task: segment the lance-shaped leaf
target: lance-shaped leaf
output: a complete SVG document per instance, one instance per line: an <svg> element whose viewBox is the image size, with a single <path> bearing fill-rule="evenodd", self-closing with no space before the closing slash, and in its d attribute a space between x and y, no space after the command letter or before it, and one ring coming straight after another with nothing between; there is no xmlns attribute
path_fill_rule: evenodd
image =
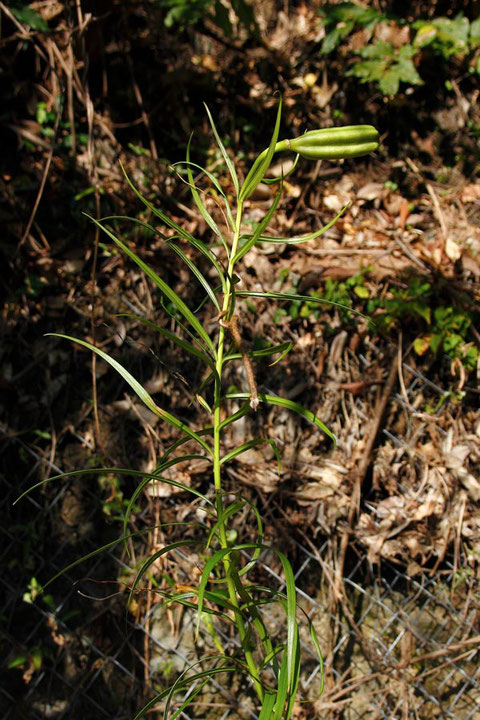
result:
<svg viewBox="0 0 480 720"><path fill-rule="evenodd" d="M211 114L207 105L205 104L206 111L208 115L209 119L216 141L227 166L231 176L234 186L237 196L239 192L239 186L238 179L235 167L228 154L224 146L217 131L216 127Z"/></svg>
<svg viewBox="0 0 480 720"><path fill-rule="evenodd" d="M264 177L263 182L268 185L271 184L276 184L288 178L295 170L299 160L300 156L297 154L293 163L290 169L285 173L280 176L272 178Z"/></svg>
<svg viewBox="0 0 480 720"><path fill-rule="evenodd" d="M219 429L222 430L228 425L234 422L249 413L251 409L250 402L248 401L241 406L237 411L223 420L219 425ZM250 394L246 394L245 397L251 398Z"/></svg>
<svg viewBox="0 0 480 720"><path fill-rule="evenodd" d="M295 245L302 244L315 239L319 237L332 227L345 212L349 206L349 203L344 206L336 216L324 226L318 230L305 235L291 238L274 236L261 235L256 241L260 243L283 244ZM249 234L245 237L251 237Z"/></svg>
<svg viewBox="0 0 480 720"><path fill-rule="evenodd" d="M249 357L259 358L266 357L277 354L280 356L273 362L269 365L273 366L282 360L290 351L294 346L294 342L288 341L274 346L271 346L257 350L251 351L247 353ZM242 355L239 353L229 353L224 358L224 362L236 359L241 359Z"/></svg>
<svg viewBox="0 0 480 720"><path fill-rule="evenodd" d="M133 582L131 586L127 607L130 605L138 585L142 578L148 570L160 557L177 548L195 544L194 539L187 539L173 542L165 546L156 552L150 555L142 562Z"/></svg>
<svg viewBox="0 0 480 720"><path fill-rule="evenodd" d="M77 566L96 556L113 548L124 541L123 536L99 547L75 560L58 572L45 583L41 586L41 592L43 593L47 587L51 585L57 579ZM127 539L136 537L140 537L152 531L152 526L143 530L130 533ZM164 527L168 525L198 525L198 523L165 523L156 527Z"/></svg>
<svg viewBox="0 0 480 720"><path fill-rule="evenodd" d="M172 167L176 167L178 165L185 165L197 169L204 174L210 180L221 197L225 206L227 217L233 231L235 230L235 225L231 211L230 205L227 197L222 187L214 175L205 168L194 162L187 160L189 161L179 161L173 164Z"/></svg>
<svg viewBox="0 0 480 720"><path fill-rule="evenodd" d="M78 476L93 474L108 474L110 473L135 477L148 478L148 481L161 479L157 474L125 468L109 467L104 468L92 468L70 471L46 478L30 487L26 490L15 500L13 504L17 503L28 494L48 483L67 478ZM201 499L210 505L212 504L208 497L194 488L189 487L183 483L169 478L163 478L162 481L177 488L190 493ZM189 457L201 458L208 459L201 455L190 456L182 457L181 460L189 459ZM187 440L183 439L184 443Z"/></svg>
<svg viewBox="0 0 480 720"><path fill-rule="evenodd" d="M161 475L161 472L180 463L198 459L206 459L203 455L190 454L183 456L177 457L162 463L156 468L155 473L147 473L139 484L135 489L126 507L123 518L123 527L125 538L127 535L128 522L136 501L145 487L152 482L157 482L178 487L183 490L190 490L195 495L211 504L205 496L197 491L193 491L184 484ZM130 554L128 548L126 547L127 553ZM142 473L138 472L139 476Z"/></svg>
<svg viewBox="0 0 480 720"><path fill-rule="evenodd" d="M250 238L246 240L236 255L233 262L236 264L259 240L263 232L268 225L277 208L281 195L281 189L276 195L272 204L262 221L259 224L255 231Z"/></svg>
<svg viewBox="0 0 480 720"><path fill-rule="evenodd" d="M259 393L258 397L260 401L273 405L286 408L302 416L311 422L324 433L336 444L336 437L329 429L314 413L295 402L282 397L267 394ZM239 392L235 393L229 393L225 396L230 399L246 399L250 397L249 393L244 393Z"/></svg>
<svg viewBox="0 0 480 720"><path fill-rule="evenodd" d="M304 302L315 303L329 305L341 308L361 317L368 319L367 316L352 308L343 304L310 295L307 296L294 293L271 292L255 291L236 291L236 295L242 297L255 297L269 299L276 299L289 301L298 300Z"/></svg>
<svg viewBox="0 0 480 720"><path fill-rule="evenodd" d="M146 222L130 216L116 215L106 216L99 219L100 224L106 221L119 220L124 220L134 223L143 227L151 233L161 237L167 244L175 239L185 239L183 235L179 234L174 236L168 237L161 232L154 226ZM202 254L209 259L211 263L215 268L223 284L219 289L224 286L225 280L221 266L214 253L202 242L194 238L193 239L194 242L188 240L195 248L199 249ZM83 213L90 219L93 219L87 213Z"/></svg>
<svg viewBox="0 0 480 720"><path fill-rule="evenodd" d="M219 312L220 312L220 305L213 290L203 274L187 255L183 251L180 247L170 240L166 242L172 250L179 256L188 267L204 289L208 296Z"/></svg>
<svg viewBox="0 0 480 720"><path fill-rule="evenodd" d="M198 591L197 633L204 601L204 596L210 574L218 564L233 553L258 547L262 550L274 552L280 560L284 571L287 600L287 649L285 665L285 675L287 687L287 694L294 690L299 681L294 675L297 670L295 660L298 650L298 625L296 617L296 610L297 606L295 581L292 566L284 554L276 549L256 543L246 543L227 548L221 548L208 560L203 570Z"/></svg>
<svg viewBox="0 0 480 720"><path fill-rule="evenodd" d="M219 238L227 251L227 247L225 239L217 224L205 206L195 185L190 160L190 146L193 133L192 133L187 144L186 159L186 166L189 185L194 201L202 216L207 224Z"/></svg>
<svg viewBox="0 0 480 720"><path fill-rule="evenodd" d="M256 505L246 498L243 498L232 503L223 510L222 514L218 516L217 521L210 531L206 545L207 550L209 548L213 538L222 524L226 525L228 519L233 515L239 512L247 505L249 505L256 518L257 528L257 539L256 541L258 545L255 549L250 559L243 568L237 571L239 577L247 574L256 563L261 552L261 548L263 541L263 523L260 514ZM228 580L225 578L217 578L209 582L218 583L224 583Z"/></svg>
<svg viewBox="0 0 480 720"><path fill-rule="evenodd" d="M176 428L180 430L194 440L211 455L212 453L210 446L195 432L187 425L167 411L157 406L150 394L143 387L123 366L102 350L85 341L66 335L55 333L49 333L48 335L65 339L85 347L98 355L113 367L126 381L150 411Z"/></svg>
<svg viewBox="0 0 480 720"><path fill-rule="evenodd" d="M215 377L218 377L213 359L205 352L197 348L192 344L167 329L162 327L150 320L141 316L131 313L120 313L117 317L125 317L133 319L156 331L191 355L203 361L212 371Z"/></svg>
<svg viewBox="0 0 480 720"><path fill-rule="evenodd" d="M264 177L271 163L275 150L279 134L282 105L282 99L280 98L274 129L270 144L267 150L262 153L258 156L246 177L239 194L239 203L243 203L253 192Z"/></svg>
<svg viewBox="0 0 480 720"><path fill-rule="evenodd" d="M209 349L215 358L215 348L211 339L203 327L194 314L183 301L164 280L157 275L150 266L146 263L108 229L95 219L89 216L88 217L104 232L144 271L161 291L174 305L185 319L194 329L198 336L205 344Z"/></svg>
<svg viewBox="0 0 480 720"><path fill-rule="evenodd" d="M204 243L193 236L167 215L153 206L140 192L133 184L127 174L122 164L120 163L122 171L129 185L136 195L151 212L162 220L164 224L173 229L177 232L179 236L189 242L192 246L197 248L204 256L208 258L218 271L218 262L209 247Z"/></svg>
<svg viewBox="0 0 480 720"><path fill-rule="evenodd" d="M194 687L197 682L203 679L215 675L222 673L232 673L240 668L236 665L226 665L224 666L210 668L207 670L196 673L186 678L181 676L175 683L175 691L177 692L188 689L190 686ZM171 691L171 686L158 694L147 703L135 716L132 720L139 720L143 717L162 700L169 695ZM193 665L187 669L188 671Z"/></svg>
<svg viewBox="0 0 480 720"><path fill-rule="evenodd" d="M272 712L276 699L276 694L268 691L265 695L261 710L257 720L271 720Z"/></svg>
<svg viewBox="0 0 480 720"><path fill-rule="evenodd" d="M275 441L271 438L256 438L246 442L235 448L224 456L219 463L222 464L228 462L243 453L261 444L268 443L272 448L278 464L278 472L281 473L281 460L279 451Z"/></svg>

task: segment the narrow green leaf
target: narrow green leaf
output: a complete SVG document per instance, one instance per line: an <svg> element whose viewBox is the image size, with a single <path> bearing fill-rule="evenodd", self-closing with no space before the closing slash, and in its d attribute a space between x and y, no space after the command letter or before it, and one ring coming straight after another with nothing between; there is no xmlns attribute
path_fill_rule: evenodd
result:
<svg viewBox="0 0 480 720"><path fill-rule="evenodd" d="M180 319L175 311L165 304L163 295L160 298L160 304L163 310L171 319L178 328L191 338L192 342L198 344L204 351L208 351L206 347L202 340L190 329L188 325L183 323Z"/></svg>
<svg viewBox="0 0 480 720"><path fill-rule="evenodd" d="M296 618L296 606L297 608L295 580L292 566L284 554L278 551L275 551L282 564L285 578L286 591L287 597L287 657L288 681L289 691L294 692L293 688L295 683L295 655L297 651L298 643L298 626Z"/></svg>
<svg viewBox="0 0 480 720"><path fill-rule="evenodd" d="M165 242L183 261L198 280L220 313L220 307L215 294L205 277L198 268L178 246L173 242L177 239L181 239L180 236L167 237L160 232L153 226L148 223L126 216L110 216L101 219L99 222L103 222L104 220L123 219L140 225L155 234L160 236ZM218 262L216 266L223 283L225 282Z"/></svg>
<svg viewBox="0 0 480 720"><path fill-rule="evenodd" d="M191 539L181 540L173 542L165 546L156 552L150 555L142 562L133 582L131 587L127 604L127 608L131 603L137 587L142 578L148 570L160 557L177 548L195 544L195 540Z"/></svg>
<svg viewBox="0 0 480 720"><path fill-rule="evenodd" d="M285 705L287 699L289 687L288 657L286 653L282 658L282 662L280 668L278 680L275 706L275 710L272 717L272 720L283 720L283 716Z"/></svg>
<svg viewBox="0 0 480 720"><path fill-rule="evenodd" d="M149 223L124 215L109 215L100 219L99 222L101 223L107 220L127 220L143 227L147 230L155 235L159 235L166 243L183 261L195 276L198 280L220 313L220 307L215 294L205 277L190 259L174 242L174 240L181 239L179 235L168 237L162 233ZM225 282L220 266L217 261L215 266L223 283Z"/></svg>
<svg viewBox="0 0 480 720"><path fill-rule="evenodd" d="M244 543L246 544L235 545L230 548L222 548L214 553L204 566L198 590L197 634L204 602L206 586L209 581L209 577L215 566L227 556L238 551L257 548L274 552L280 560L284 571L287 600L287 664L288 688L294 687L295 655L298 639L298 627L296 619L296 590L293 570L286 556L281 552L273 548L256 543Z"/></svg>
<svg viewBox="0 0 480 720"><path fill-rule="evenodd" d="M238 666L233 665L231 666L226 665L224 666L211 668L208 670L200 672L176 682L177 689L178 691L183 690L201 679L225 672L233 672L239 669ZM139 720L146 715L149 710L150 710L170 693L171 688L167 688L149 701L136 715L133 720Z"/></svg>
<svg viewBox="0 0 480 720"><path fill-rule="evenodd" d="M277 208L281 195L281 189L275 196L274 201L251 237L245 242L236 255L233 262L236 264L259 240L263 232L268 225Z"/></svg>
<svg viewBox="0 0 480 720"><path fill-rule="evenodd" d="M350 203L347 203L337 215L323 227L316 231L302 236L290 238L261 235L257 241L262 243L283 244L301 244L317 238L323 234L334 225L349 207Z"/></svg>
<svg viewBox="0 0 480 720"><path fill-rule="evenodd" d="M123 520L123 526L124 536L127 537L128 522L132 511L136 501L145 487L152 481L174 486L191 493L202 499L206 499L209 504L211 503L206 496L178 481L174 481L161 475L161 472L182 462L186 462L197 459L206 459L204 455L190 454L178 457L166 461L158 466L154 473L142 474L139 470L138 474L142 475L143 479L135 489L129 501L124 513ZM127 553L129 554L128 548L126 547Z"/></svg>
<svg viewBox="0 0 480 720"><path fill-rule="evenodd" d="M275 151L275 147L277 142L279 133L282 107L282 98L280 98L274 129L270 144L266 152L262 152L255 161L242 186L239 196L239 204L243 203L253 192L258 185L262 180L271 163Z"/></svg>
<svg viewBox="0 0 480 720"><path fill-rule="evenodd" d="M248 451L248 450L261 444L268 443L272 448L277 460L278 468L278 472L281 473L281 459L278 448L275 442L272 438L257 438L248 441L235 448L224 456L223 457L220 462L221 465L233 459L244 452Z"/></svg>
<svg viewBox="0 0 480 720"><path fill-rule="evenodd" d="M168 243L169 247L181 258L195 276L204 289L208 296L219 312L220 312L220 305L213 290L205 277L198 268L177 245L169 240Z"/></svg>
<svg viewBox="0 0 480 720"><path fill-rule="evenodd" d="M190 437L185 437L177 440L173 443L165 450L158 466L156 467L155 472L159 472L159 469L169 456L177 449L182 445L190 441ZM203 436L206 435L211 435L213 432L213 426L209 426L197 431L196 430L197 435Z"/></svg>
<svg viewBox="0 0 480 720"><path fill-rule="evenodd" d="M13 506L21 500L28 494L48 483L58 480L71 477L93 474L109 474L130 475L134 477L148 478L151 480L160 480L158 475L142 471L125 468L109 467L101 468L93 468L71 471L59 474L45 479L33 485L26 490L14 501ZM178 481L163 477L162 481L168 484L190 493L201 499L210 505L213 505L212 501L205 495L196 489L189 487ZM203 459L209 459L201 455L195 456L187 456L187 460L190 457L199 457Z"/></svg>
<svg viewBox="0 0 480 720"><path fill-rule="evenodd" d="M114 368L125 380L151 412L152 412L158 417L164 420L184 433L193 439L211 455L212 451L209 445L196 433L187 425L171 414L157 406L153 399L143 387L123 366L102 350L85 341L65 335L57 333L49 333L48 335L65 339L83 346L97 354Z"/></svg>
<svg viewBox="0 0 480 720"><path fill-rule="evenodd" d="M196 163L189 161L178 161L180 162L174 163L172 167L176 167L178 165L183 165L198 169L208 177L221 197L225 207L227 218L232 230L235 231L235 225L229 202L227 197L222 187L214 175L205 168Z"/></svg>
<svg viewBox="0 0 480 720"><path fill-rule="evenodd" d="M274 362L269 365L270 367L281 361L290 351L294 346L294 342L288 341L277 345L248 352L249 357L257 358L266 357L280 353L279 357ZM236 359L241 359L242 357L241 353L230 353L223 358L225 362Z"/></svg>
<svg viewBox="0 0 480 720"><path fill-rule="evenodd" d="M207 541L205 545L205 549L208 550L212 541L220 526L226 526L228 519L233 515L241 511L245 506L246 501L242 499L243 500L238 500L223 509L223 512L218 516L217 520L211 529L209 533ZM222 582L226 581L222 578Z"/></svg>
<svg viewBox="0 0 480 720"><path fill-rule="evenodd" d="M197 240L194 237L162 211L157 209L147 198L145 198L132 182L125 169L122 163L120 162L121 169L128 184L135 194L146 207L156 216L160 218L165 225L173 229L186 240L190 242L194 242Z"/></svg>
<svg viewBox="0 0 480 720"><path fill-rule="evenodd" d="M270 178L264 177L262 182L268 185L272 184L276 184L282 182L292 174L296 168L299 160L300 156L301 155L297 154L293 163L292 167L284 174L280 176L274 178Z"/></svg>
<svg viewBox="0 0 480 720"><path fill-rule="evenodd" d="M272 711L275 704L276 698L276 694L268 692L265 695L260 714L259 713L258 720L271 720Z"/></svg>
<svg viewBox="0 0 480 720"><path fill-rule="evenodd" d="M257 545L249 561L238 572L239 577L246 575L256 563L260 554L263 541L263 524L261 516L257 507L254 503L247 498L242 497L241 500L236 501L227 507L211 529L206 545L207 549L209 547L213 538L221 524L226 524L226 522L231 515L241 511L245 505L249 505L256 518L257 528ZM226 578L209 579L211 583L226 583Z"/></svg>
<svg viewBox="0 0 480 720"><path fill-rule="evenodd" d="M51 578L47 582L42 585L42 592L57 579L78 565L98 555L99 554L108 550L123 542L124 540L123 535L122 537L108 543L98 548L75 560L58 572ZM147 529L131 533L128 537L137 537L151 532L151 528L147 528Z"/></svg>
<svg viewBox="0 0 480 720"><path fill-rule="evenodd" d="M220 138L218 133L212 116L207 105L204 103L216 141L227 166L230 173L235 190L237 196L239 192L239 186L238 179L235 167L228 154Z"/></svg>
<svg viewBox="0 0 480 720"><path fill-rule="evenodd" d="M311 619L307 616L309 624L309 629L310 637L315 648L319 660L320 668L321 685L318 694L318 698L323 694L325 681L324 662L323 655L315 628Z"/></svg>
<svg viewBox="0 0 480 720"><path fill-rule="evenodd" d="M189 354L201 360L209 367L210 367L215 377L218 377L214 361L210 356L187 341L181 338L176 334L162 327L150 320L141 316L131 313L120 313L117 317L126 317L134 319L159 333L180 347Z"/></svg>
<svg viewBox="0 0 480 720"><path fill-rule="evenodd" d="M177 709L170 717L170 720L176 720L193 701L196 697L210 681L210 676L208 676L192 688L191 692L189 692L186 698ZM176 687L174 684L168 697L167 696L163 717L164 720L168 720L170 707Z"/></svg>
<svg viewBox="0 0 480 720"><path fill-rule="evenodd" d="M332 440L335 445L336 443L336 437L328 428L314 413L295 402L279 396L276 396L259 393L259 401L289 409L304 417L311 422ZM245 399L250 397L249 393L229 393L224 397L231 399Z"/></svg>
<svg viewBox="0 0 480 720"><path fill-rule="evenodd" d="M212 341L197 318L180 297L171 289L169 285L154 272L152 268L147 264L107 228L91 216L87 216L121 248L145 273L174 305L195 330L198 335L205 343L215 358L215 349Z"/></svg>
<svg viewBox="0 0 480 720"><path fill-rule="evenodd" d="M251 409L250 402L245 402L239 409L239 410L234 413L230 416L226 418L220 423L219 428L221 432L224 428L228 425L234 422L249 413ZM250 394L248 394L248 398L250 398Z"/></svg>
<svg viewBox="0 0 480 720"><path fill-rule="evenodd" d="M176 593L172 595L168 595L157 588L157 590L163 597L163 605L169 605L175 603L179 603L197 612L197 602L198 592L194 587L188 592ZM225 595L219 592L210 591L206 591L205 597L210 603L218 605L225 608L231 612L235 611L235 608ZM203 613L220 617L227 622L234 623L231 614L227 614L213 608L204 606ZM189 598L195 598L195 602L189 602Z"/></svg>
<svg viewBox="0 0 480 720"><path fill-rule="evenodd" d="M202 216L207 224L218 237L227 250L225 239L217 224L210 214L205 206L195 185L190 160L190 146L193 134L193 132L190 136L187 146L186 153L186 166L189 185L194 201Z"/></svg>
<svg viewBox="0 0 480 720"><path fill-rule="evenodd" d="M98 222L102 223L106 221L119 220L124 220L140 225L152 233L160 237L167 243L171 242L175 239L186 239L190 244L201 252L211 263L215 268L223 284L226 283L221 266L215 255L205 243L187 234L187 238L182 232L175 236L167 236L151 224L134 217L118 215L101 217ZM84 213L88 218L93 219L88 214Z"/></svg>
<svg viewBox="0 0 480 720"><path fill-rule="evenodd" d="M204 243L186 231L179 224L174 221L167 215L153 206L138 190L133 184L127 174L122 164L120 163L122 171L126 179L127 183L141 201L153 214L161 219L165 225L173 229L183 238L189 242L192 246L196 248L206 257L207 257L221 275L222 274L217 260L210 248Z"/></svg>
<svg viewBox="0 0 480 720"><path fill-rule="evenodd" d="M307 296L294 293L270 292L250 291L240 291L236 291L236 295L240 297L255 297L269 299L276 299L290 301L298 300L304 302L308 302L329 305L341 308L368 320L368 317L350 307L343 304L310 295Z"/></svg>

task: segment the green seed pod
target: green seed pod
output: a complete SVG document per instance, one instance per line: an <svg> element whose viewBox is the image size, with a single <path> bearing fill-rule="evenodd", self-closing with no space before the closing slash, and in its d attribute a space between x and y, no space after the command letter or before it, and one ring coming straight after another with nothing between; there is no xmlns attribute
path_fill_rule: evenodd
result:
<svg viewBox="0 0 480 720"><path fill-rule="evenodd" d="M334 159L356 157L375 151L378 147L378 131L371 125L355 125L349 126L319 129L310 131L295 139L281 141L276 147L276 151L290 150L307 159Z"/></svg>

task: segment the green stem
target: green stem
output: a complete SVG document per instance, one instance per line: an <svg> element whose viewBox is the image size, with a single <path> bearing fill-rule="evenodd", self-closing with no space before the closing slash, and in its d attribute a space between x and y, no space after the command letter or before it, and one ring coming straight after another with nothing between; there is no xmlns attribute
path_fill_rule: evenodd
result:
<svg viewBox="0 0 480 720"><path fill-rule="evenodd" d="M222 392L221 384L224 356L225 334L225 327L220 323L216 357L216 363L217 377L215 381L213 431L213 466L217 516L219 520L219 540L222 548L229 548L226 529L223 519L223 503L221 473L221 414ZM259 672L252 653L247 644L247 631L241 610L240 611L236 589L235 576L237 572L234 562L227 556L223 559L230 602L235 609L235 619L247 665L250 671L259 700L263 702L264 692L260 679ZM227 274L227 284L224 295L222 310L222 315L228 317L231 308L233 281L234 259L236 255L240 236L243 206L240 202L237 209L235 229L229 260Z"/></svg>

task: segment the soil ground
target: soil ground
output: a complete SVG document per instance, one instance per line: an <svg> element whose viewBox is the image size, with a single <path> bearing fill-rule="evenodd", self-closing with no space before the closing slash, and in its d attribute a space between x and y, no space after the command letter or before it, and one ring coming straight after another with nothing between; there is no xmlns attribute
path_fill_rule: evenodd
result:
<svg viewBox="0 0 480 720"><path fill-rule="evenodd" d="M295 555L294 540L311 549L329 541L328 559L335 570L328 591L331 597L360 554L379 572L387 560L413 578L432 577L451 562L459 582L449 600L468 609L478 607L480 413L479 396L480 190L478 140L469 130L480 123L475 82L453 67L448 93L443 86L425 87L386 100L376 89L340 75L341 59L331 65L317 52L321 32L315 3L261 3L256 6L262 41L240 35L230 40L208 21L193 28L166 30L160 8L149 17L147 4L105 2L94 9L80 2L76 11L59 3L34 3L49 21L49 34L25 26L0 2L3 26L2 91L5 148L0 161L2 290L4 296L0 358L2 524L5 598L0 613L7 640L8 693L3 700L9 718L58 717L69 709L63 682L72 682L78 696L72 718L87 712L80 691L86 673L95 680L89 693L113 717L130 717L139 706L153 653L148 641L132 627L150 615L152 594L131 609L131 629L124 640L124 595L117 583L129 580L125 553L96 557L77 595L71 584L83 576L78 569L54 584L40 615L28 601L35 592L32 577L42 583L81 555L119 536L119 517L136 484L112 473L49 485L12 509L12 501L29 486L53 474L95 466L149 469L174 433L136 403L112 369L86 352L44 334L57 331L93 342L122 362L160 402L189 422L200 423L188 391L200 383L199 369L138 322L119 314L133 311L158 322L168 322L158 295L138 269L101 237L85 214L141 216L141 207L123 179L120 161L139 189L194 235L209 242L209 228L190 201L189 189L171 166L183 158L191 131L194 160L208 167L230 193L228 176L217 153L203 105L207 103L230 153L244 175L254 157L269 142L279 90L284 102L282 137L336 124L373 123L381 133L381 147L374 156L337 164L301 162L288 182L269 234L300 235L319 229L346 206L341 218L319 238L301 246L263 245L246 256L241 278L245 289L313 293L353 308L260 300L238 304L242 336L248 347L291 340L295 347L278 365L254 364L258 388L294 400L314 411L339 438L336 449L308 423L293 421L288 412L261 410L226 436L227 447L246 441L260 427L283 448L280 475L269 447L249 450L228 470L227 487L256 501L269 520L268 537ZM197 298L188 273L164 242L123 225L130 246L194 305ZM150 494L138 500L133 529L185 518L191 509L184 493L166 493L161 504ZM248 203L247 220L257 223L273 201L272 186L262 185ZM116 669L91 652L93 646L131 672L131 684L112 694L108 688ZM429 348L434 333L443 341L452 328L463 336L462 357ZM207 489L210 483L204 464L194 461L179 468L183 482ZM151 534L131 546L137 561L166 538ZM182 583L190 571L177 560L158 570ZM231 384L247 389L242 367L232 371ZM215 316L204 307L198 317L213 328ZM325 696L324 711L337 718L343 706L333 707ZM333 632L324 649L327 655L336 641Z"/></svg>

